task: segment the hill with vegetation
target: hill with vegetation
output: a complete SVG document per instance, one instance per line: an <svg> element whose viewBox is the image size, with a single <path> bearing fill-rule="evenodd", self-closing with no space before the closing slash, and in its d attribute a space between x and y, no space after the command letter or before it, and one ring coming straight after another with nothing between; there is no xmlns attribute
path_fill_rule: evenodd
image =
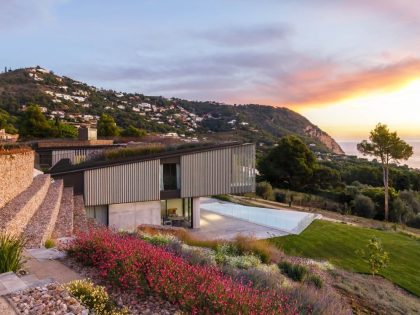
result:
<svg viewBox="0 0 420 315"><path fill-rule="evenodd" d="M206 102L192 101L174 98L169 99L159 96L147 96L137 93L124 93L97 88L75 80L57 75L40 67L19 69L0 74L0 126L12 133L19 129L19 120L28 104L37 104L49 119L73 124L96 125L100 115L107 112L122 130L132 127L156 133L176 133L182 137L191 138L206 138L212 140L236 140L257 142L261 147L274 145L281 136L292 134L298 135L316 151L344 154L339 145L327 134L304 117L286 108L273 107L253 104L243 105L228 105L210 101Z"/></svg>

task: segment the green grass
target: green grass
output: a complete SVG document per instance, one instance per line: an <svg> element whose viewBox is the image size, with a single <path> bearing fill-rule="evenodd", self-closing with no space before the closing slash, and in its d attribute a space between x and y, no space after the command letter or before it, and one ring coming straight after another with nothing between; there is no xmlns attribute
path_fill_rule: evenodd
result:
<svg viewBox="0 0 420 315"><path fill-rule="evenodd" d="M390 255L390 261L388 266L379 274L416 295L420 297L420 239L392 231L383 231L352 226L339 223L334 223L326 221L316 220L303 232L299 235L292 235L270 239L270 242L283 249L287 254L291 255L307 257L316 259L327 260L334 265L350 271L364 273L369 273L369 268L362 258L355 254L356 250L364 248L371 237L375 236L381 240L384 248Z"/></svg>

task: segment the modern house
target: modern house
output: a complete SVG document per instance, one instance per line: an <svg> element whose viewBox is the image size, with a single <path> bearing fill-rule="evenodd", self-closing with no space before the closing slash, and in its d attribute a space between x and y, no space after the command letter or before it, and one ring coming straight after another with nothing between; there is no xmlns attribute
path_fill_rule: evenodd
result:
<svg viewBox="0 0 420 315"><path fill-rule="evenodd" d="M62 160L50 169L51 176L56 179L64 179L64 186L72 186L75 194L82 194L88 215L101 223L123 229L131 230L140 224L161 224L196 228L200 228L200 197L224 194L239 194L255 191L255 144L225 143L221 144L203 145L190 148L176 149L145 155L138 155L112 160L92 161L75 165L70 164L68 160Z"/></svg>

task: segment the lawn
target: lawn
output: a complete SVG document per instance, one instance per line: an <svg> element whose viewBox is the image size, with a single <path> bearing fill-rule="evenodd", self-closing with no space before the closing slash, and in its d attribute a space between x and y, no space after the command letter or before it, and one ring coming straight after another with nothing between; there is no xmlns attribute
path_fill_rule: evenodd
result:
<svg viewBox="0 0 420 315"><path fill-rule="evenodd" d="M365 273L369 273L369 269L367 265L359 256L355 254L356 250L364 248L370 238L375 236L381 240L384 248L390 255L390 261L387 267L380 274L386 278L418 296L420 296L420 239L412 237L399 233L391 231L383 231L352 226L344 224L328 222L329 221L316 220L303 232L299 235L292 235L284 237L280 237L269 239L272 243L281 248L289 255L301 256L324 260L327 260L334 265L350 271Z"/></svg>

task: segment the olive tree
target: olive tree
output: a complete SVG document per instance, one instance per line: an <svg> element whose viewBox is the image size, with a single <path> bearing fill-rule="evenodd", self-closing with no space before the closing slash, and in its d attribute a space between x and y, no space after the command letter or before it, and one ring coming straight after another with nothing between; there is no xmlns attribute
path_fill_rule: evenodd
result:
<svg viewBox="0 0 420 315"><path fill-rule="evenodd" d="M381 163L383 172L384 195L385 195L384 217L386 221L388 220L389 208L389 163L399 163L400 160L406 160L413 155L413 148L400 138L398 136L396 132L390 132L388 127L384 124L379 123L370 133L369 140L364 140L356 146L358 150L365 155L373 156L379 159Z"/></svg>

